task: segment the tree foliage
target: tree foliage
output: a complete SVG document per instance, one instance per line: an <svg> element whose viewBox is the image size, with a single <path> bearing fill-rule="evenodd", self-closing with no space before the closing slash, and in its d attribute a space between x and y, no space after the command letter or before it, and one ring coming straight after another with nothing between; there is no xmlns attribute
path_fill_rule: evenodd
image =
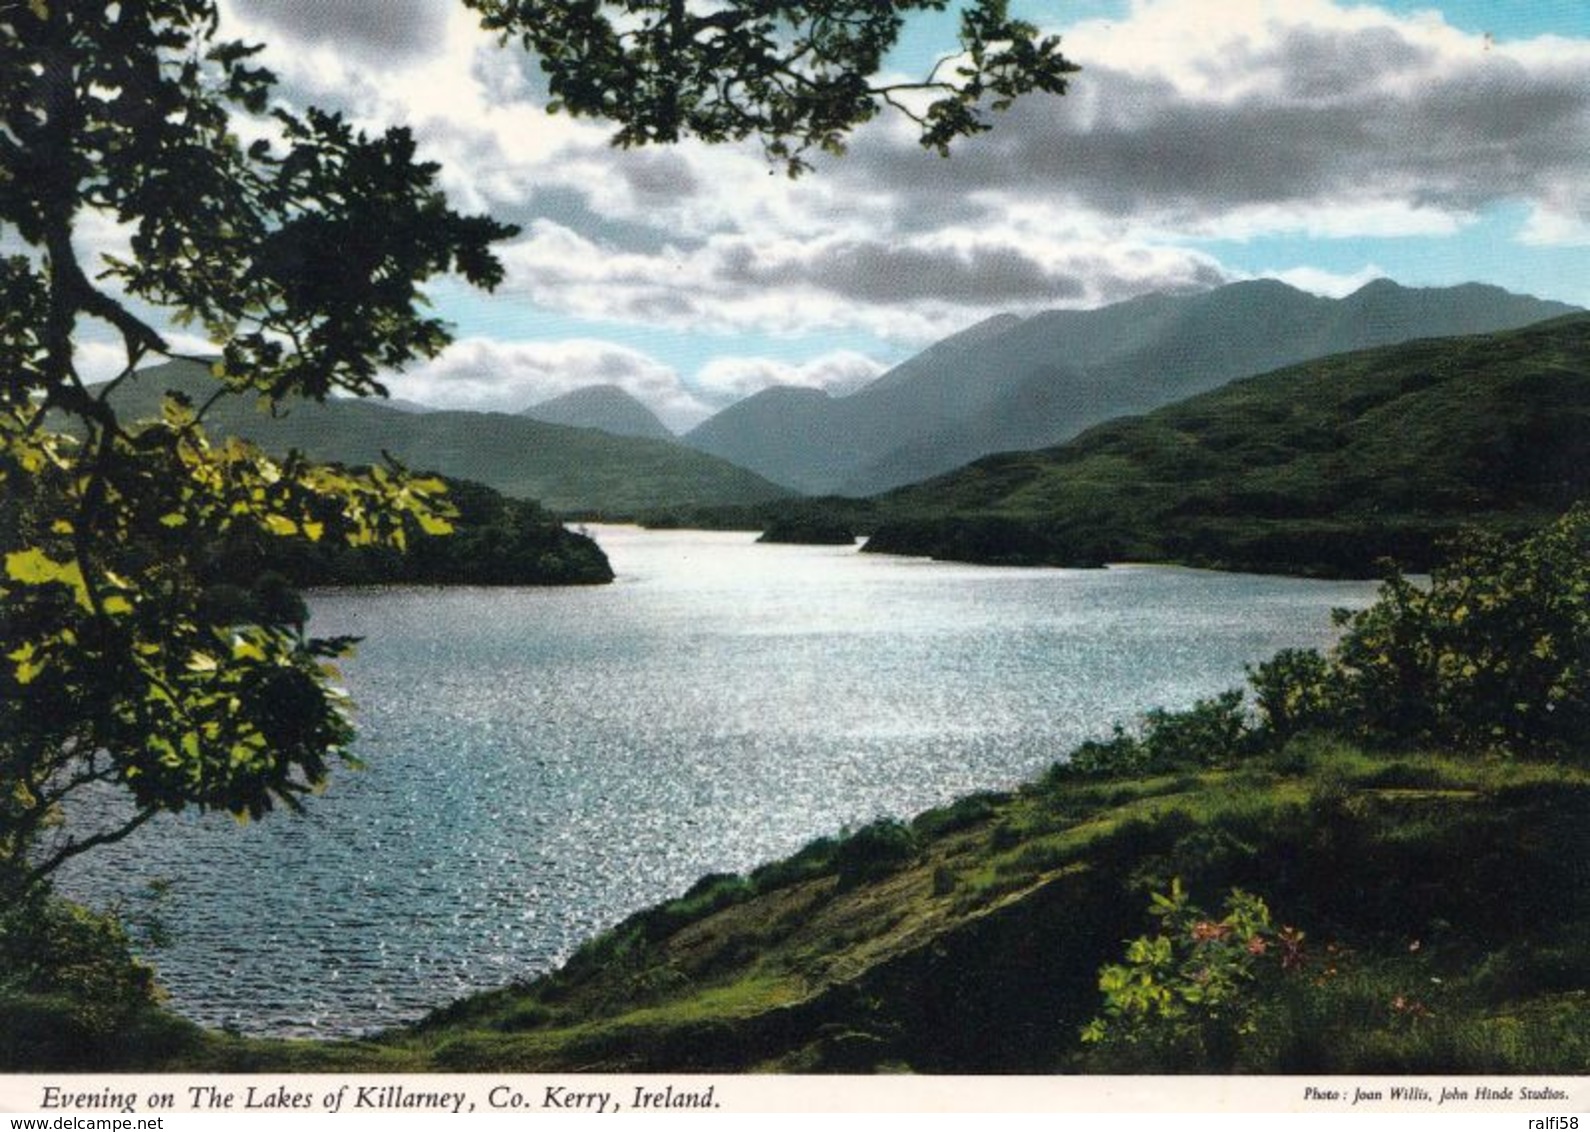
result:
<svg viewBox="0 0 1590 1132"><path fill-rule="evenodd" d="M159 811L194 806L254 817L319 787L351 734L333 661L351 642L306 638L298 602L255 603L247 614L208 599L199 557L239 534L318 541L331 526L355 543L403 545L412 531L447 529L442 484L387 467L357 474L296 459L275 460L239 440L210 440L201 426L210 403L231 392L252 395L273 411L296 398L380 392L379 370L438 352L449 340L445 325L424 311L420 283L447 271L490 289L503 275L489 245L514 229L450 209L407 129L369 137L335 114L271 107L272 74L252 62L259 48L221 38L214 0L152 0L108 5L70 0L0 3L0 237L21 250L0 263L0 776L0 892L31 888L77 852L121 838ZM109 394L145 361L178 355L159 328L166 324L199 328L220 350L210 364L216 395L200 405L172 399L158 421L119 420ZM78 337L90 322L109 327L122 346L121 370L109 384L93 388L78 370ZM76 796L108 785L131 793L129 816L84 831L60 824ZM116 233L126 251L86 263L84 242Z"/></svg>
<svg viewBox="0 0 1590 1132"><path fill-rule="evenodd" d="M482 15L483 27L520 42L538 57L549 79L554 109L617 121L614 144L629 147L696 137L709 142L754 138L793 175L810 168L805 156L811 149L840 153L850 132L889 106L916 121L923 146L944 153L954 140L989 129L987 112L1007 109L1019 96L1033 92L1062 93L1077 67L1062 55L1058 38L1042 36L1033 25L1010 17L1006 0L975 0L960 11L960 52L942 59L926 77L893 81L878 75L911 13L945 11L950 0L730 0L724 3L674 0L464 0Z"/></svg>
<svg viewBox="0 0 1590 1132"><path fill-rule="evenodd" d="M1425 582L1389 568L1376 601L1365 610L1336 614L1343 635L1329 655L1290 649L1249 673L1265 726L1276 740L1304 730L1337 730L1374 742L1429 744L1557 758L1583 758L1585 737L1590 733L1590 508L1581 505L1526 539L1512 540L1484 532L1471 532Z"/></svg>
<svg viewBox="0 0 1590 1132"><path fill-rule="evenodd" d="M1231 690L1179 711L1151 710L1134 731L1118 725L1108 738L1084 741L1049 773L1056 784L1075 778L1153 775L1228 766L1260 750L1279 750L1303 732L1332 733L1380 746L1432 745L1467 752L1584 761L1590 728L1590 506L1579 505L1527 538L1512 540L1484 531L1472 531L1450 548L1450 556L1425 579L1409 577L1391 563L1374 602L1359 611L1338 610L1334 616L1342 635L1331 650L1286 649L1247 671L1256 712L1249 714L1243 690Z"/></svg>
<svg viewBox="0 0 1590 1132"><path fill-rule="evenodd" d="M1496 748L1538 754L1580 753L1590 729L1590 508L1579 506L1532 537L1517 541L1476 532L1421 585L1392 570L1382 585L1379 600L1367 610L1341 618L1347 629L1332 658L1346 713L1369 736L1449 743L1472 749Z"/></svg>
<svg viewBox="0 0 1590 1132"><path fill-rule="evenodd" d="M203 570L210 548L274 538L403 548L412 533L448 530L444 485L394 466L355 473L206 436L208 409L228 393L254 397L270 412L301 398L383 393L380 372L438 352L449 341L447 326L424 310L423 282L448 271L489 290L503 277L490 245L516 229L451 209L406 128L369 136L335 113L289 110L272 100L273 75L255 61L261 48L222 37L216 0L16 0L0 3L0 240L18 252L0 260L0 863L0 892L32 889L78 852L121 839L157 812L196 806L253 818L319 787L351 734L333 662L351 642L306 637L301 603L288 589L222 601ZM559 108L617 121L619 145L756 137L795 174L812 146L837 152L850 130L892 104L920 122L923 143L941 151L1027 91L1062 91L1073 66L1031 26L1009 18L1003 0L976 0L961 17L961 51L919 83L874 80L910 12L945 9L947 0L698 3L692 0L467 0L488 27L540 54ZM171 399L156 421L120 419L110 394L145 362L178 356L163 327L191 328L216 344L213 396ZM84 831L61 824L76 796L107 786L131 794L130 817ZM78 341L89 323L121 342L120 370L107 385L91 386L79 370ZM87 262L90 242L123 249Z"/></svg>

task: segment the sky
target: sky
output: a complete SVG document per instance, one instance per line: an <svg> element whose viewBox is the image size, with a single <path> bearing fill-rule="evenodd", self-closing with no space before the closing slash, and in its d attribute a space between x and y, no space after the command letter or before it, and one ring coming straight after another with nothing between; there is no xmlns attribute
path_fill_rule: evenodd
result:
<svg viewBox="0 0 1590 1132"><path fill-rule="evenodd" d="M908 122L885 118L855 133L848 152L795 182L772 170L754 145L612 149L608 124L547 114L539 69L517 46L500 46L457 0L222 0L224 34L262 41L285 102L341 109L364 127L411 126L456 207L521 225L522 235L499 246L508 281L490 296L446 279L428 289L458 339L442 356L391 377L392 394L441 407L515 411L588 383L618 383L680 430L772 383L850 392L935 341L993 314L1103 305L1152 291L1185 291L1264 275L1337 297L1383 275L1411 287L1478 281L1590 307L1590 7L1581 0L1379 0L1014 0L1017 13L1062 37L1065 54L1081 66L1066 97L1030 96L946 159L922 151ZM920 76L953 44L953 18L929 15L913 20L889 68Z"/></svg>

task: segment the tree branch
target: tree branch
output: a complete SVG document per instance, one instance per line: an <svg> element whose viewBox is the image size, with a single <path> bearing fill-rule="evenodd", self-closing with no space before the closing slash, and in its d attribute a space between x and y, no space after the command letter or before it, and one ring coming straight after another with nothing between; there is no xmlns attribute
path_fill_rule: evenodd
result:
<svg viewBox="0 0 1590 1132"><path fill-rule="evenodd" d="M26 892L36 887L68 861L92 849L121 842L159 813L156 808L144 808L122 826L81 839L69 839L65 845L25 874L21 884L22 891Z"/></svg>

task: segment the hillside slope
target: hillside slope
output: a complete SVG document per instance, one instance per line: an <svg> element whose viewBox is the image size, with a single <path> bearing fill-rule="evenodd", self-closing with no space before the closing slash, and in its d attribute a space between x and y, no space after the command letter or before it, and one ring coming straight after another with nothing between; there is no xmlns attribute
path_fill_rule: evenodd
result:
<svg viewBox="0 0 1590 1132"><path fill-rule="evenodd" d="M1499 334L1424 341L1333 357L1248 379L1137 418L1110 421L1055 449L987 457L948 475L884 496L870 550L991 561L1010 560L1009 544L1017 541L1024 561L1172 560L1241 568L1365 573L1384 555L1417 567L1429 563L1439 541L1461 525L1474 523L1504 530L1526 529L1590 493L1590 316L1582 314Z"/></svg>
<svg viewBox="0 0 1590 1132"><path fill-rule="evenodd" d="M386 452L411 468L482 483L514 498L536 500L553 511L623 515L682 506L754 503L790 494L748 471L668 441L616 436L595 430L548 424L518 415L456 411L402 412L370 399L301 403L274 419L258 410L252 398L232 397L219 402L206 419L212 431L245 437L276 453L293 447L318 460L355 464L378 463ZM193 363L175 362L142 370L112 396L125 416L154 415L166 390L175 388L199 400L214 391L215 384Z"/></svg>
<svg viewBox="0 0 1590 1132"><path fill-rule="evenodd" d="M1048 1072L1089 1067L1077 1036L1099 1009L1099 968L1120 959L1124 940L1152 929L1148 892L1167 890L1174 876L1211 907L1235 885L1256 892L1313 941L1316 977L1332 965L1348 975L1311 1005L1329 1018L1312 1034L1301 1017L1254 1054L1248 1070L1338 1072L1549 1070L1584 1072L1590 1052L1581 1029L1584 949L1569 942L1590 920L1580 862L1560 857L1584 846L1581 824L1590 813L1590 777L1534 767L1485 767L1427 757L1375 758L1346 746L1302 744L1284 758L1198 774L1079 782L1058 778L1011 795L982 795L891 828L901 848L866 832L822 844L745 878L709 877L679 900L635 917L582 951L555 976L449 1008L391 1043L445 1070L758 1071ZM1401 988L1419 995L1450 1033L1413 1035L1389 1007ZM1527 968L1527 955L1572 969L1550 977ZM1466 1047L1451 1039L1472 1027Z"/></svg>
<svg viewBox="0 0 1590 1132"><path fill-rule="evenodd" d="M92 1049L18 1031L18 1047L0 1039L0 1064L12 1069L91 1067L196 1072L919 1072L1585 1073L1590 1070L1590 890L1584 866L1590 817L1590 773L1563 766L1406 752L1371 753L1342 742L1304 737L1273 753L1196 772L1080 778L1059 773L1013 793L975 795L905 823L883 821L742 875L709 875L680 898L637 914L581 949L561 970L526 984L463 1000L416 1025L352 1043L251 1040L204 1032L168 1017L141 1023L138 1041ZM1179 881L1195 902L1214 909L1234 886L1261 896L1282 926L1303 932L1296 967L1273 975L1256 1007L1265 1024L1228 1050L1090 1049L1080 1035L1101 1010L1100 969L1123 959L1124 941L1156 929L1149 898Z"/></svg>
<svg viewBox="0 0 1590 1132"><path fill-rule="evenodd" d="M1313 358L1415 339L1509 329L1569 313L1575 308L1479 285L1413 290L1382 279L1339 301L1308 294L1273 280L1255 280L1188 295L1150 295L1096 310L1048 312L1022 320L1007 316L986 321L933 346L849 397L831 398L819 392L769 389L727 409L686 435L685 442L810 494L869 495L944 472L989 453L1051 446L1103 421L1156 408L1237 379Z"/></svg>

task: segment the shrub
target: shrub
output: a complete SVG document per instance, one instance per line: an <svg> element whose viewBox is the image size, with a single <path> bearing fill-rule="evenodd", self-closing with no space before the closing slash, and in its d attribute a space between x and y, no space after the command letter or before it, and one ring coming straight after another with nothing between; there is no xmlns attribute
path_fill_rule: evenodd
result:
<svg viewBox="0 0 1590 1132"><path fill-rule="evenodd" d="M913 829L924 838L930 839L968 828L986 820L998 812L999 805L1009 795L987 792L963 796L949 805L929 810L915 817L911 823Z"/></svg>
<svg viewBox="0 0 1590 1132"><path fill-rule="evenodd" d="M731 905L743 902L757 893L751 881L736 874L714 873L702 877L682 896L637 914L625 923L639 927L646 940L660 942L681 929Z"/></svg>
<svg viewBox="0 0 1590 1132"><path fill-rule="evenodd" d="M1302 732L1325 729L1340 721L1340 693L1333 683L1331 666L1324 656L1312 649L1286 649L1267 661L1248 669L1249 684L1254 692L1259 716L1268 742L1278 745Z"/></svg>
<svg viewBox="0 0 1590 1132"><path fill-rule="evenodd" d="M830 874L834 868L834 861L839 843L834 837L821 837L810 842L792 856L757 867L749 876L757 894L768 893L804 881Z"/></svg>
<svg viewBox="0 0 1590 1132"><path fill-rule="evenodd" d="M1154 772L1228 765L1247 752L1252 743L1242 690L1232 689L1210 698L1199 700L1189 709L1173 712L1155 709L1146 715L1144 742L1150 767Z"/></svg>
<svg viewBox="0 0 1590 1132"><path fill-rule="evenodd" d="M1073 750L1068 759L1052 767L1047 786L1072 776L1107 777L1154 775L1229 765L1254 749L1258 736L1249 723L1242 690L1232 689L1211 698L1196 701L1192 707L1178 712L1155 708L1144 716L1139 735L1134 735L1117 723L1108 739L1086 741Z"/></svg>
<svg viewBox="0 0 1590 1132"><path fill-rule="evenodd" d="M895 872L916 860L920 852L920 842L911 827L891 817L871 822L840 842L835 858L840 888L847 888Z"/></svg>
<svg viewBox="0 0 1590 1132"><path fill-rule="evenodd" d="M1471 534L1449 562L1433 571L1428 587L1419 587L1393 569L1373 606L1355 614L1337 614L1346 631L1333 656L1333 676L1360 731L1395 741L1442 742L1472 749L1502 748L1521 753L1559 755L1576 750L1590 731L1590 508L1579 506L1528 540L1509 541L1495 535Z"/></svg>
<svg viewBox="0 0 1590 1132"><path fill-rule="evenodd" d="M16 1069L40 1065L91 1065L98 1054L139 1020L153 1014L159 995L152 968L134 958L126 932L117 919L51 896L37 896L0 914L0 1067Z"/></svg>
<svg viewBox="0 0 1590 1132"><path fill-rule="evenodd" d="M1066 761L1054 765L1051 772L1051 778L1063 779L1074 776L1103 777L1134 775L1146 772L1146 751L1141 741L1117 723L1113 727L1111 738L1101 740L1087 740L1074 749Z"/></svg>
<svg viewBox="0 0 1590 1132"><path fill-rule="evenodd" d="M1276 928L1263 899L1233 888L1220 919L1213 918L1191 903L1179 877L1165 894L1153 893L1150 913L1161 922L1157 933L1128 942L1123 963L1107 965L1099 972L1099 987L1104 996L1103 1011L1082 1029L1082 1042L1109 1051L1115 1068L1224 1069L1234 1064L1241 1039L1255 1031L1263 1001L1259 985L1303 968L1304 934L1291 927Z"/></svg>

